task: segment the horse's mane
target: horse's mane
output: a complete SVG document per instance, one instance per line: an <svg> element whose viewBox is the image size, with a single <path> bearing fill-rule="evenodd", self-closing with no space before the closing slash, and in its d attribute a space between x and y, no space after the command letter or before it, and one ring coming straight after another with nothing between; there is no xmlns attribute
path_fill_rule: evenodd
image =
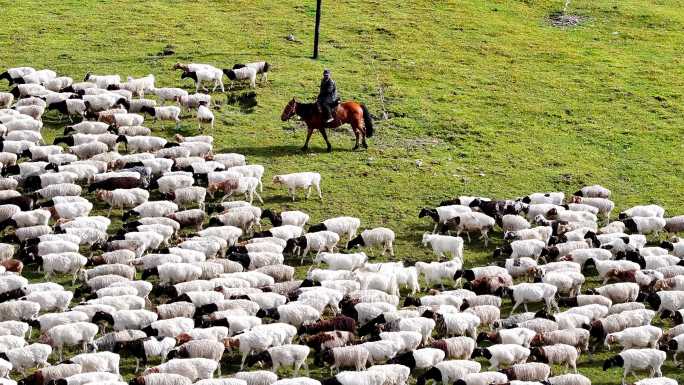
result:
<svg viewBox="0 0 684 385"><path fill-rule="evenodd" d="M318 107L316 103L297 103L296 112L301 118L305 119L311 116L316 113L317 113L318 109Z"/></svg>

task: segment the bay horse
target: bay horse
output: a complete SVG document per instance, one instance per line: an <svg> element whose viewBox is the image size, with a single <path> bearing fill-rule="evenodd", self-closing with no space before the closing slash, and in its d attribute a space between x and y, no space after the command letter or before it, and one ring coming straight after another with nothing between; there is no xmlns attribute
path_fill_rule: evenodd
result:
<svg viewBox="0 0 684 385"><path fill-rule="evenodd" d="M350 124L355 134L356 140L353 150L359 149L359 141L361 137L361 145L365 148L367 148L366 138L372 137L373 133L373 122L369 112L364 104L359 103L352 101L346 101L338 105L334 111L334 121L329 123L325 123L323 115L316 103L299 103L293 98L285 107L281 115L282 121L287 121L295 115L299 116L307 125L307 136L304 145L300 150L307 151L310 138L314 130L319 130L327 145L327 152L331 152L332 148L327 135L326 128L336 128L346 123Z"/></svg>

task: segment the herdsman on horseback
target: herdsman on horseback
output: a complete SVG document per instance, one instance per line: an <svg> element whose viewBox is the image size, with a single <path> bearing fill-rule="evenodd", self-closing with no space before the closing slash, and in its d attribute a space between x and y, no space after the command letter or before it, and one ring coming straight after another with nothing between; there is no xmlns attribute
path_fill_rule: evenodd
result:
<svg viewBox="0 0 684 385"><path fill-rule="evenodd" d="M320 89L317 101L323 113L325 124L330 123L334 121L334 110L339 102L339 98L337 94L336 85L335 81L331 77L331 73L329 69L325 69L323 72L323 77L320 84Z"/></svg>
<svg viewBox="0 0 684 385"><path fill-rule="evenodd" d="M332 148L326 132L326 128L335 128L345 124L350 124L356 140L353 150L358 149L360 145L367 149L366 138L373 137L373 120L368 110L363 104L352 101L340 102L337 94L335 81L331 78L329 70L325 70L320 85L319 94L315 103L300 103L294 98L286 105L281 115L281 120L286 121L296 115L300 117L307 125L306 139L301 151L306 151L312 134L316 129L320 132L327 145L327 151L331 152Z"/></svg>

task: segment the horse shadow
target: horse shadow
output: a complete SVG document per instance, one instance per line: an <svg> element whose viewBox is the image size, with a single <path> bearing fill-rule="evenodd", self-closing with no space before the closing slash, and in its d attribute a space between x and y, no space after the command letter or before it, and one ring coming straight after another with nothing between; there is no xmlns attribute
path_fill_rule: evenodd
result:
<svg viewBox="0 0 684 385"><path fill-rule="evenodd" d="M291 144L286 144L284 145L262 146L250 146L226 148L221 149L216 153L233 152L242 154L246 156L267 157L271 158L295 155L320 154L329 154L324 146L318 147L311 147L303 153L301 150L301 145ZM336 152L355 152L351 148L333 147L332 155Z"/></svg>

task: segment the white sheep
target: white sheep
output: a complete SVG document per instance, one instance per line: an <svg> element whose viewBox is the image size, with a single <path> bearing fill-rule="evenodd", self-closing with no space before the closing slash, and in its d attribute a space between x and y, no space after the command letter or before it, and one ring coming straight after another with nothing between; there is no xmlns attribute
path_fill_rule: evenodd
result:
<svg viewBox="0 0 684 385"><path fill-rule="evenodd" d="M385 252L389 251L390 256L394 256L393 244L395 237L395 233L390 229L383 227L377 227L379 228L370 229L362 231L360 235L349 241L346 248L350 249L358 245L371 248L378 246L382 247L382 251L381 255L385 256Z"/></svg>
<svg viewBox="0 0 684 385"><path fill-rule="evenodd" d="M444 258L446 253L451 255L452 259L459 260L463 260L463 239L460 237L456 237L444 235L424 233L422 240L423 246L430 245L435 253L441 258Z"/></svg>
<svg viewBox="0 0 684 385"><path fill-rule="evenodd" d="M490 364L490 370L493 369L498 370L503 365L511 365L525 362L530 354L530 350L519 345L511 344L496 344L498 345L493 345L487 348L475 349L472 357L482 356L489 360Z"/></svg>
<svg viewBox="0 0 684 385"><path fill-rule="evenodd" d="M606 370L614 366L624 368L622 380L623 385L628 374L638 370L645 370L649 371L649 377L662 377L661 367L666 358L666 353L662 351L654 349L628 349L611 358L607 359L602 367Z"/></svg>
<svg viewBox="0 0 684 385"><path fill-rule="evenodd" d="M455 272L462 269L462 263L460 259L455 259L447 262L433 262L429 263L421 262L417 262L415 266L419 274L423 275L427 285L431 286L432 284L437 283L443 286L443 278L453 279Z"/></svg>
<svg viewBox="0 0 684 385"><path fill-rule="evenodd" d="M7 350L5 354L14 369L24 375L26 374L26 370L36 366L44 367L49 365L48 358L52 352L52 348L48 345L37 343L18 348Z"/></svg>
<svg viewBox="0 0 684 385"><path fill-rule="evenodd" d="M552 285L544 283L521 283L509 287L508 290L514 302L510 315L512 314L519 305L523 303L526 313L527 311L527 303L545 302L546 306L550 310L554 308L558 311L558 306L555 301L555 296L558 289Z"/></svg>
<svg viewBox="0 0 684 385"><path fill-rule="evenodd" d="M53 347L57 348L60 361L63 360L62 351L64 346L75 345L82 344L82 350L85 351L87 344L92 343L94 338L98 331L98 326L88 322L76 322L71 324L61 325L57 325L50 329L41 336L40 341L48 344Z"/></svg>
<svg viewBox="0 0 684 385"><path fill-rule="evenodd" d="M305 198L308 199L310 195L312 187L316 188L319 197L322 201L322 196L320 187L321 175L315 172L302 172L298 173L275 175L273 178L273 183L284 185L288 188L288 191L291 196L293 201L295 200L295 190L298 188L302 188L307 190Z"/></svg>

